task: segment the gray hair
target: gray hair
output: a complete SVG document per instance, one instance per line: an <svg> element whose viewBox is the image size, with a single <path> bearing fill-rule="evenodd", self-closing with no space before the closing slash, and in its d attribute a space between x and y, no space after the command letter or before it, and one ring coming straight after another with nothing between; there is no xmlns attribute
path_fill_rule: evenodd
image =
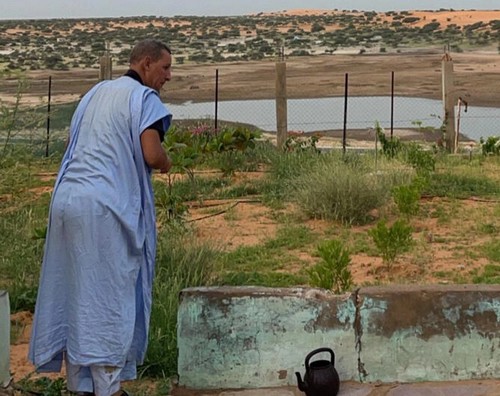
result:
<svg viewBox="0 0 500 396"><path fill-rule="evenodd" d="M146 39L137 43L132 50L129 58L130 64L134 64L139 62L148 55L153 61L158 61L161 57L163 51L167 51L171 55L171 51L169 47L161 41L153 39Z"/></svg>

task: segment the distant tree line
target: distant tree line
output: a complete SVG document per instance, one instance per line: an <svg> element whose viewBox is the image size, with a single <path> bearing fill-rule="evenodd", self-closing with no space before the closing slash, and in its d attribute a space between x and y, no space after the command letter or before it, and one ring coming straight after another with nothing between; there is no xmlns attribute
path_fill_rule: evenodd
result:
<svg viewBox="0 0 500 396"><path fill-rule="evenodd" d="M396 51L402 48L424 47L431 45L447 45L456 51L473 48L497 45L500 53L500 20L479 22L461 27L455 24L442 25L436 20L427 21L421 26L421 19L406 11L381 13L371 12L354 12L326 13L319 15L266 15L222 17L188 17L168 18L150 16L119 18L29 20L12 20L0 21L0 69L36 70L41 69L66 70L73 68L97 68L100 56L110 47L115 64L126 64L132 44L143 38L155 37L169 43L174 50L175 60L179 63L193 62L198 63L249 60L257 60L277 56L284 47L288 56L331 54L341 48L358 47L361 54L371 48L378 48L379 52Z"/></svg>

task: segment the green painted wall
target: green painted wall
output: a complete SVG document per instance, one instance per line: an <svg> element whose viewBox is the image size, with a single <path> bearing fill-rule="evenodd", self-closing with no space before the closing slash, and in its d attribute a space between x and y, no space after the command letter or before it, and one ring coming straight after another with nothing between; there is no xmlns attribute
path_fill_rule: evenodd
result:
<svg viewBox="0 0 500 396"><path fill-rule="evenodd" d="M318 289L278 289L251 287L194 288L182 291L178 317L179 383L189 388L204 389L252 388L296 385L295 371L304 374L304 358L309 352L320 347L328 347L334 350L336 357L335 366L342 380L352 380L364 382L429 381L489 378L500 378L500 286L446 286L418 287L407 286L386 288L363 288L354 293L339 296ZM320 354L318 358L330 358L327 354Z"/></svg>

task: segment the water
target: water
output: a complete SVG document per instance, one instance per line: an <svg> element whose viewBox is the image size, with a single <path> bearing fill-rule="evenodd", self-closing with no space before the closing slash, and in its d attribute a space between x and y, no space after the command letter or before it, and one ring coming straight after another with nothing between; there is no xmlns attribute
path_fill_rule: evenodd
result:
<svg viewBox="0 0 500 396"><path fill-rule="evenodd" d="M288 120L288 130L308 132L330 130L342 130L344 122L344 97L332 97L330 98L296 99L289 99L287 104ZM443 105L441 101L421 98L401 97L394 97L394 129L425 127L439 128L442 124ZM276 105L273 99L267 100L243 100L218 102L218 119L251 124L266 131L276 131ZM383 128L390 129L391 111L391 98L386 96L375 96L371 97L349 97L347 108L347 129L363 129L374 128L377 121ZM478 140L482 137L495 136L500 136L500 108L469 106L465 113L465 107L457 105L455 109L455 117L459 124L459 132L474 140ZM206 118L213 119L215 114L215 102L194 103L188 102L180 105L168 105L175 119L187 119Z"/></svg>

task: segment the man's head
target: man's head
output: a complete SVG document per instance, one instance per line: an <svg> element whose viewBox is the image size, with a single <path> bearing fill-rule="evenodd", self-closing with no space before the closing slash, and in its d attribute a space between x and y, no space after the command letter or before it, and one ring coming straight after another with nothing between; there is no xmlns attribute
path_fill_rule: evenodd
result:
<svg viewBox="0 0 500 396"><path fill-rule="evenodd" d="M130 68L139 74L144 84L158 91L159 92L165 82L170 80L171 76L171 52L170 48L160 41L151 39L147 39L137 43L130 53Z"/></svg>

